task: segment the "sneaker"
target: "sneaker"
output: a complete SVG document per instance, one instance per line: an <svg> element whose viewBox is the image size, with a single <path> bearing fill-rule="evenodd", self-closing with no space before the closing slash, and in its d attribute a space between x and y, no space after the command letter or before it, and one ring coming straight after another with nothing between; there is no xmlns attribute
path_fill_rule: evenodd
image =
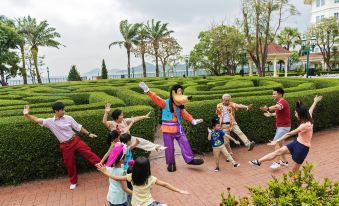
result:
<svg viewBox="0 0 339 206"><path fill-rule="evenodd" d="M167 147L161 146L157 148L156 149L157 152L161 152L167 149Z"/></svg>
<svg viewBox="0 0 339 206"><path fill-rule="evenodd" d="M255 145L255 142L253 141L249 143L251 144L248 146L248 151L254 150L253 149Z"/></svg>
<svg viewBox="0 0 339 206"><path fill-rule="evenodd" d="M228 159L226 159L226 162L230 162L230 160Z"/></svg>
<svg viewBox="0 0 339 206"><path fill-rule="evenodd" d="M71 184L70 186L70 190L72 190L76 189L77 184Z"/></svg>
<svg viewBox="0 0 339 206"><path fill-rule="evenodd" d="M280 163L278 162L273 162L270 167L272 169L277 169L281 167Z"/></svg>
<svg viewBox="0 0 339 206"><path fill-rule="evenodd" d="M260 166L262 164L257 160L251 160L250 159L249 164L257 166Z"/></svg>
<svg viewBox="0 0 339 206"><path fill-rule="evenodd" d="M284 162L285 161L280 160L279 164L281 165L279 166L283 166L287 167L288 165L288 161Z"/></svg>
<svg viewBox="0 0 339 206"><path fill-rule="evenodd" d="M219 172L220 171L219 167L216 167L214 171L217 172Z"/></svg>
<svg viewBox="0 0 339 206"><path fill-rule="evenodd" d="M239 163L235 163L234 165L233 163L233 167L239 167L241 165Z"/></svg>

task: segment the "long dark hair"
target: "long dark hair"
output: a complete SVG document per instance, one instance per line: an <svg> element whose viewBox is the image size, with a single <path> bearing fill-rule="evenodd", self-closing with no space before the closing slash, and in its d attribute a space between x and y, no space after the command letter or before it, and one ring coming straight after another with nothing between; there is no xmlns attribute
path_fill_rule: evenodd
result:
<svg viewBox="0 0 339 206"><path fill-rule="evenodd" d="M176 84L174 85L173 85L170 91L170 105L169 105L171 113L174 113L174 109L173 104L174 102L172 94L172 91L175 91L177 94L177 90L180 88L182 91L182 95L184 91L184 90L183 86L179 85L180 84ZM179 107L180 109L184 109L184 105L180 105Z"/></svg>
<svg viewBox="0 0 339 206"><path fill-rule="evenodd" d="M309 109L304 105L303 104L301 100L298 100L296 103L296 107L295 111L297 112L298 116L298 123L300 124L304 123L309 122L313 124L313 120L310 114L309 113Z"/></svg>
<svg viewBox="0 0 339 206"><path fill-rule="evenodd" d="M143 156L139 156L135 161L132 172L132 181L134 185L138 185L139 186L144 185L148 183L148 179L151 175L150 164L149 159Z"/></svg>

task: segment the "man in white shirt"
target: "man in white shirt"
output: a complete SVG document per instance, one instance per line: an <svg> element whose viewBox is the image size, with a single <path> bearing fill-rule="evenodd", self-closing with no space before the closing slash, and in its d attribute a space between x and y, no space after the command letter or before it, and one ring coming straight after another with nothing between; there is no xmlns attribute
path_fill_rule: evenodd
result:
<svg viewBox="0 0 339 206"><path fill-rule="evenodd" d="M71 184L70 187L72 190L76 188L77 181L76 164L74 154L76 150L88 161L93 165L94 165L100 162L100 158L96 154L92 152L90 148L86 143L81 140L79 136L75 134L74 130L82 133L92 138L98 137L96 135L89 132L83 127L74 120L71 116L65 115L64 109L65 105L61 102L56 102L51 106L55 114L53 118L41 119L43 118L38 118L29 114L29 107L27 104L24 108L23 113L25 118L42 126L46 127L51 130L56 137L60 143L60 149L64 160L64 164L67 169Z"/></svg>

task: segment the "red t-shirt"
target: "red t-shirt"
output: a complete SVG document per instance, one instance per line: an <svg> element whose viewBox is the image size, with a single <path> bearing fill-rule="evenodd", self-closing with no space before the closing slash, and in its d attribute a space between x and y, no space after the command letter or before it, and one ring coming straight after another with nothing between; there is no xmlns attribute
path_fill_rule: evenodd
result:
<svg viewBox="0 0 339 206"><path fill-rule="evenodd" d="M274 112L276 112L276 127L291 127L290 109L288 102L284 99L282 98L276 103L280 105L282 109L278 109Z"/></svg>

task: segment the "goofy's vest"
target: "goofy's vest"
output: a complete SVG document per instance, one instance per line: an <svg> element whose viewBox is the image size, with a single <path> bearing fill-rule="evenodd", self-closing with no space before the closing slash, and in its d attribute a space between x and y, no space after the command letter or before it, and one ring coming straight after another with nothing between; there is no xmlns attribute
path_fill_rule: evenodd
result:
<svg viewBox="0 0 339 206"><path fill-rule="evenodd" d="M173 119L173 113L171 113L170 108L170 99L166 99L166 105L164 109L162 111L162 121L172 121ZM177 105L176 110L176 114L178 121L179 125L181 123L182 119L180 111L180 109Z"/></svg>

